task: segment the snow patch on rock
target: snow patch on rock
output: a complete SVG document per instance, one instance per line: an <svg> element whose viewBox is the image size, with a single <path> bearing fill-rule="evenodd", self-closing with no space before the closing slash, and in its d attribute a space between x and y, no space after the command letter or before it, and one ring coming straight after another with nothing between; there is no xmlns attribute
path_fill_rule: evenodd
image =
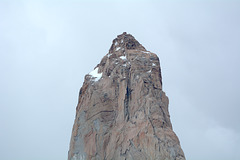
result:
<svg viewBox="0 0 240 160"><path fill-rule="evenodd" d="M117 47L116 50L117 51L121 49L121 47Z"/></svg>
<svg viewBox="0 0 240 160"><path fill-rule="evenodd" d="M99 80L102 76L102 73L98 73L98 69L100 69L98 67L96 68L88 74L91 75L94 79L95 82Z"/></svg>
<svg viewBox="0 0 240 160"><path fill-rule="evenodd" d="M107 54L108 59L112 54L113 53L108 53L110 54Z"/></svg>
<svg viewBox="0 0 240 160"><path fill-rule="evenodd" d="M127 59L126 56L120 56L119 58L123 59L121 60L126 60Z"/></svg>
<svg viewBox="0 0 240 160"><path fill-rule="evenodd" d="M148 51L140 51L143 53L150 54L150 52Z"/></svg>

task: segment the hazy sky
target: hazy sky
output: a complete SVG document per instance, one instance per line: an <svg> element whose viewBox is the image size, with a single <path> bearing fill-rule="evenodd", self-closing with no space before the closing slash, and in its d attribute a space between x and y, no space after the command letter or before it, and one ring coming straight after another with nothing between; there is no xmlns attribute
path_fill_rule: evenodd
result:
<svg viewBox="0 0 240 160"><path fill-rule="evenodd" d="M170 100L169 108L174 130L179 138L187 160L240 160L240 153L240 71L240 1L236 0L210 0L206 1L196 0L175 1L139 0L112 1L48 0L23 1L19 0L0 0L0 114L0 160L66 160L78 97L79 90L84 80L84 75L90 72L100 61L103 56L107 53L114 38L125 31L131 34L148 50L157 54L160 58L163 78L163 88Z"/></svg>

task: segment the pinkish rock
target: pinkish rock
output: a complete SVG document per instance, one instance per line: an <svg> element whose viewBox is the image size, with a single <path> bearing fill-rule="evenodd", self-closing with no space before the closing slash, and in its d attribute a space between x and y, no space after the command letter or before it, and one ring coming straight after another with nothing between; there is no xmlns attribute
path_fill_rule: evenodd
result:
<svg viewBox="0 0 240 160"><path fill-rule="evenodd" d="M76 115L73 127L72 134L68 156L68 160L81 160L85 159L90 160L180 160L185 160L184 154L180 146L180 143L176 135L173 131L168 110L168 98L162 90L162 80L159 59L156 54L147 51L132 35L124 33L115 38L108 54L104 56L100 63L96 66L94 70L85 76L85 80L79 94L79 101L76 110Z"/></svg>

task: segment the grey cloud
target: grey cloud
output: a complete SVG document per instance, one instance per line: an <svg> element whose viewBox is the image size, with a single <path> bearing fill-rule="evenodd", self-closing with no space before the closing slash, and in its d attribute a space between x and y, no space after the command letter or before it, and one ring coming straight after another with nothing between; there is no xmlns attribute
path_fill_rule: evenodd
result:
<svg viewBox="0 0 240 160"><path fill-rule="evenodd" d="M99 2L93 1L89 2L85 1L23 1L19 2L9 1L0 1L0 68L1 74L0 85L1 89L0 114L0 147L1 151L0 159L9 160L67 159L67 154L79 90L83 82L84 75L90 72L100 61L103 56L107 53L113 39L124 31L130 33L149 50L158 54L161 63L163 78L163 88L170 99L170 113L173 127L179 138L184 151L188 160L210 160L214 159L223 160L228 159L235 160L240 159L238 145L240 141L239 114L240 77L239 68L240 50L239 46L240 28L239 16L240 14L239 1L184 1L180 2L152 1L117 1L111 2L107 1Z"/></svg>

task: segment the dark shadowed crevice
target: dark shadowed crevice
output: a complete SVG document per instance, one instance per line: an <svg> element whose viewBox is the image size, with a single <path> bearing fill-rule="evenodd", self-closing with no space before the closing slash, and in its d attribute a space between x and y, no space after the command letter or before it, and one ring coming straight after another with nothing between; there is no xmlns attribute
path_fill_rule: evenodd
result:
<svg viewBox="0 0 240 160"><path fill-rule="evenodd" d="M124 102L124 118L127 122L129 119L129 103L131 92L131 90L130 90L128 85L127 85L125 97Z"/></svg>

